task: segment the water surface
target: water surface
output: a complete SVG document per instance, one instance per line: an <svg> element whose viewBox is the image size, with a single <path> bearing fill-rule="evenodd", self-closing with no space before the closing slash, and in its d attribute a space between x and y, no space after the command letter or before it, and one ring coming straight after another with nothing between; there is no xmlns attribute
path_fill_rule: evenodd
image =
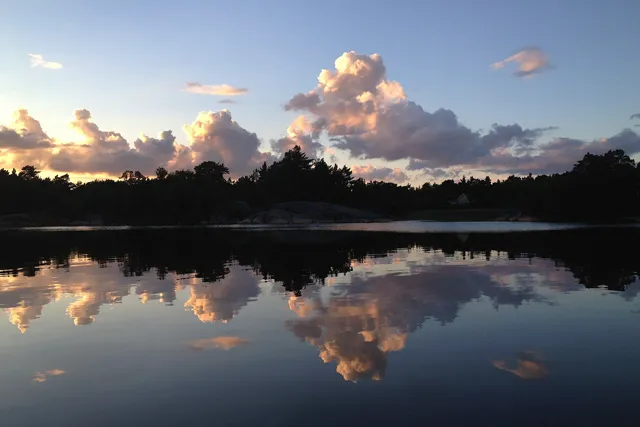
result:
<svg viewBox="0 0 640 427"><path fill-rule="evenodd" d="M637 250L640 230L633 228L546 229L542 231L508 232L470 230L458 224L463 233L357 232L344 225L332 230L129 229L82 231L6 231L0 234L0 305L6 317L0 324L0 421L7 426L218 426L435 425L549 426L554 425L637 425L633 411L640 387L638 325L640 310Z"/></svg>

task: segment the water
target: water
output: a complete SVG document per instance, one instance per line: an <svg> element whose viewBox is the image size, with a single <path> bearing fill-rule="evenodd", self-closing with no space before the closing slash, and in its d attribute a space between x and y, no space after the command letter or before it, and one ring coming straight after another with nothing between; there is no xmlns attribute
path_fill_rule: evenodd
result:
<svg viewBox="0 0 640 427"><path fill-rule="evenodd" d="M0 426L194 426L489 425L496 426L637 425L633 411L640 388L638 249L640 229L548 227L536 231L490 230L457 224L459 232L419 233L405 225L388 225L404 232L354 231L350 225L331 230L130 229L81 231L5 231L0 234L0 306L6 315L0 326Z"/></svg>

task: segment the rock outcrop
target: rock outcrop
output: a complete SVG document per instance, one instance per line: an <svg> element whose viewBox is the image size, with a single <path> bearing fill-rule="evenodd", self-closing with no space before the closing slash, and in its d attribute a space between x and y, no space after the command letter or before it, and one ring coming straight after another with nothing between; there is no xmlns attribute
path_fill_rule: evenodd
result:
<svg viewBox="0 0 640 427"><path fill-rule="evenodd" d="M371 212L366 211L323 202L284 202L275 204L272 208L266 211L260 212L247 218L240 222L240 224L269 224L278 225L285 224L300 225L316 223L349 222L364 222L383 221L385 218Z"/></svg>

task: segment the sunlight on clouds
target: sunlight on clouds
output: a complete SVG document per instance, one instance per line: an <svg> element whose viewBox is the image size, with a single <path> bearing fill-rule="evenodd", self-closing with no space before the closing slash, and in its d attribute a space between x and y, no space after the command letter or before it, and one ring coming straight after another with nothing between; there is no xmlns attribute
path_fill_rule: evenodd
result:
<svg viewBox="0 0 640 427"><path fill-rule="evenodd" d="M473 130L463 125L453 111L440 108L431 113L424 110L420 105L408 100L402 86L399 82L388 79L384 62L379 54L365 55L351 51L345 53L335 61L335 70L321 70L316 88L308 92L295 94L285 106L285 110L305 112L309 115L313 130L310 136L314 138L324 132L334 143L333 147L347 152L353 157L391 161L400 160L409 161L409 170L437 170L456 166L489 171L500 167L492 160L495 151L506 148L527 153L536 140L553 127L526 129L517 124L505 125L493 124L488 132ZM520 159L511 154L504 161L519 163Z"/></svg>
<svg viewBox="0 0 640 427"><path fill-rule="evenodd" d="M83 138L80 143L56 140L45 133L39 123L24 109L19 109L11 125L0 128L0 165L9 169L31 164L48 174L53 172L68 173L73 178L99 176L119 177L124 170L140 171L144 175L152 175L158 166L170 170L191 168L204 161L223 162L230 170L233 179L250 173L264 162L272 162L297 145L310 157L327 156L330 164L336 162L351 163L353 159L366 160L366 164L353 166L355 174L369 180L386 180L397 183L458 178L463 173L496 177L563 172L570 169L586 153L601 154L611 149L622 149L631 156L640 153L640 135L628 128L615 135L588 140L557 137L543 141L556 126L528 128L518 124L493 124L483 129L472 129L453 111L439 107L430 112L408 98L401 83L389 78L381 55L374 53L369 55L349 50L335 59L333 69L321 69L311 91L296 93L285 105L283 109L299 113L280 138L264 140L235 121L229 110L200 112L192 123L183 126L187 140L183 145L169 129L154 138L144 135L130 143L119 132L100 129L87 109L77 109L70 125ZM531 46L491 65L495 69L503 69L509 64L517 65L516 76L529 77L551 68L546 52ZM224 84L211 86L189 81L184 89L192 93L224 96L219 102L232 103L235 96L247 94L248 89ZM320 141L327 137L332 145L326 148ZM52 64L37 56L38 64ZM270 151L261 151L262 145Z"/></svg>
<svg viewBox="0 0 640 427"><path fill-rule="evenodd" d="M193 123L182 127L187 136L194 159L195 164L208 160L222 162L231 170L231 174L236 177L243 174L251 172L265 161L270 160L270 154L259 152L260 140L256 134L248 131L232 118L230 111L224 110L217 112L201 112Z"/></svg>
<svg viewBox="0 0 640 427"><path fill-rule="evenodd" d="M517 364L515 368L509 368L504 360L497 360L492 363L497 369L509 372L525 380L534 379L540 379L545 378L548 374L548 370L541 360L538 353L530 351L519 353L516 358L516 362Z"/></svg>
<svg viewBox="0 0 640 427"><path fill-rule="evenodd" d="M379 167L375 167L371 165L352 165L351 169L356 177L360 177L368 181L383 181L392 182L400 184L409 180L408 175L403 170L399 168Z"/></svg>
<svg viewBox="0 0 640 427"><path fill-rule="evenodd" d="M259 284L259 278L249 271L238 266L232 266L228 275L213 283L199 282L191 285L189 298L183 306L188 309L203 323L221 322L226 323L238 314L239 310L258 296L260 292Z"/></svg>
<svg viewBox="0 0 640 427"><path fill-rule="evenodd" d="M325 147L317 140L318 136L314 130L314 125L304 115L300 115L287 127L287 136L271 142L272 151L279 154L283 154L287 151L292 149L298 145L304 153L313 157L321 157Z"/></svg>
<svg viewBox="0 0 640 427"><path fill-rule="evenodd" d="M185 91L192 93L198 94L211 95L234 96L244 95L248 93L248 88L237 88L227 84L215 85L205 85L195 82L187 82L186 84Z"/></svg>
<svg viewBox="0 0 640 427"><path fill-rule="evenodd" d="M501 61L496 62L491 65L494 70L498 70L503 68L510 62L514 62L519 65L514 73L515 77L529 78L544 71L545 70L551 68L548 58L545 52L536 47L532 47L524 49L509 57Z"/></svg>

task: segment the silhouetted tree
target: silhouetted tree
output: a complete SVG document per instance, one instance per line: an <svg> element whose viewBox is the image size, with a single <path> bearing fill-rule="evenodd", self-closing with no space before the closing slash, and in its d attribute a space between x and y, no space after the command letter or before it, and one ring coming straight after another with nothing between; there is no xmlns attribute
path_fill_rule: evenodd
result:
<svg viewBox="0 0 640 427"><path fill-rule="evenodd" d="M25 180L34 180L38 179L38 175L41 173L33 166L29 165L22 167L20 174L19 172L19 177L20 177Z"/></svg>
<svg viewBox="0 0 640 427"><path fill-rule="evenodd" d="M196 177L210 179L214 181L220 182L224 181L224 176L229 174L229 170L224 164L212 161L206 161L194 167Z"/></svg>
<svg viewBox="0 0 640 427"><path fill-rule="evenodd" d="M167 177L169 173L168 172L165 168L161 167L158 167L155 171L156 177L158 180L162 180L166 178Z"/></svg>
<svg viewBox="0 0 640 427"><path fill-rule="evenodd" d="M466 209L450 204L463 193L469 197L471 209L496 209L534 215L546 220L576 220L607 221L640 216L640 170L633 160L621 150L613 150L600 155L589 153L579 160L571 170L561 174L512 176L494 182L488 177L481 179L470 176L415 186L355 178L348 167L328 164L324 159L311 159L299 147L295 147L270 164L264 163L250 174L231 181L228 166L218 162L205 161L191 169L183 169L170 172L161 167L155 170L155 179L149 179L139 171L127 170L116 180L107 179L75 184L65 175L42 179L38 170L32 165L24 166L19 172L0 169L0 194L7 203L0 203L0 215L17 214L31 214L40 218L37 223L82 220L90 216L100 216L109 224L190 224L222 219L233 210L236 219L239 212L269 208L278 202L297 201L314 201L334 203L369 210L401 219L412 211Z"/></svg>

